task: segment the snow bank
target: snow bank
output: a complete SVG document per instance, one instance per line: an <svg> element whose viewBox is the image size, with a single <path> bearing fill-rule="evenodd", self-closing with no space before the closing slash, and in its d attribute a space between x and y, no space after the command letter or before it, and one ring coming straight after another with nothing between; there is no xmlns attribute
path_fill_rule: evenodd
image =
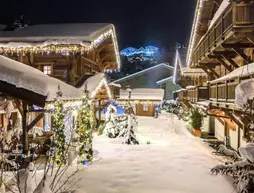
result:
<svg viewBox="0 0 254 193"><path fill-rule="evenodd" d="M210 29L216 22L220 17L222 14L231 3L230 0L223 0L214 16L210 23L209 28Z"/></svg>
<svg viewBox="0 0 254 193"><path fill-rule="evenodd" d="M222 77L218 79L211 81L210 82L210 83L214 84L212 83L222 82L228 80L235 79L239 77L244 77L249 76L253 74L254 74L254 63L252 63L247 65L246 65L238 68L233 71L225 76Z"/></svg>
<svg viewBox="0 0 254 193"><path fill-rule="evenodd" d="M19 88L25 89L44 96L46 97L46 101L50 101L54 99L58 90L58 85L63 94L62 98L65 100L73 100L82 98L82 91L79 90L70 85L67 84L57 79L48 76L42 72L34 68L29 66L13 60L3 56L0 56L0 81L6 82L15 86Z"/></svg>
<svg viewBox="0 0 254 193"><path fill-rule="evenodd" d="M136 89L132 89L131 92L131 100L156 100L160 101L163 100L164 96L164 90L162 89L154 89L142 88L138 88ZM121 89L120 92L120 96L119 100L127 100L129 97L129 91Z"/></svg>
<svg viewBox="0 0 254 193"><path fill-rule="evenodd" d="M121 144L121 139L109 139L103 136L94 137L94 148L99 152L98 156L100 160L89 167L80 174L80 180L78 184L80 187L78 192L95 193L110 193L114 192L123 193L211 193L229 193L233 192L234 188L231 183L226 180L224 176L212 176L209 171L216 163L206 146L200 141L192 137L188 137L188 132L183 121L178 120L176 116L169 114L165 116L161 115L156 119L149 117L138 117L138 130L140 134L140 139L144 142L137 146L127 145ZM148 140L151 144L147 145Z"/></svg>
<svg viewBox="0 0 254 193"><path fill-rule="evenodd" d="M254 98L254 80L252 79L248 80L246 80L240 83L235 89L235 103L238 108L243 109L245 104L247 103L248 99L253 100Z"/></svg>

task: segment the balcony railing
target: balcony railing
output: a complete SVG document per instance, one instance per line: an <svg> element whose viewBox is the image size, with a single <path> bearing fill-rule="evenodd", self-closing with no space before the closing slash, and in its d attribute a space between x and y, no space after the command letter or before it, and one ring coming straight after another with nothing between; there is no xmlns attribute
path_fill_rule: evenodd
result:
<svg viewBox="0 0 254 193"><path fill-rule="evenodd" d="M230 7L224 11L224 12L217 21L208 31L203 37L200 41L195 48L192 56L192 60L193 64L197 64L199 60L201 60L207 54L216 47L216 44L223 40L224 40L224 38L228 32L232 31L233 27L245 27L245 26L254 24L254 3L246 4L241 4L231 3Z"/></svg>
<svg viewBox="0 0 254 193"><path fill-rule="evenodd" d="M221 83L211 84L210 87L210 101L215 102L233 103L234 103L235 99L235 89L239 82L240 81L236 80L234 81Z"/></svg>
<svg viewBox="0 0 254 193"><path fill-rule="evenodd" d="M186 99L191 102L194 103L202 101L209 100L209 92L208 87L192 86L194 87L187 87L187 95Z"/></svg>
<svg viewBox="0 0 254 193"><path fill-rule="evenodd" d="M175 101L177 99L177 97L180 101L188 99L187 98L187 90L185 89L180 89L182 90L178 90L173 93Z"/></svg>

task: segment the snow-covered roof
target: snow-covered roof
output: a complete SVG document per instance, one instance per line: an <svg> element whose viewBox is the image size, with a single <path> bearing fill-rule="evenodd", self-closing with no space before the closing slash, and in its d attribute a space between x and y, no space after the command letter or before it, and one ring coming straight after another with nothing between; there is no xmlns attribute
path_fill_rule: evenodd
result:
<svg viewBox="0 0 254 193"><path fill-rule="evenodd" d="M182 73L202 73L206 74L203 69L199 68L190 68L186 67L188 68L182 68Z"/></svg>
<svg viewBox="0 0 254 193"><path fill-rule="evenodd" d="M185 88L187 89L193 89L197 87L193 85L192 85L190 85Z"/></svg>
<svg viewBox="0 0 254 193"><path fill-rule="evenodd" d="M157 65L156 65L152 67L146 69L135 73L119 79L112 82L115 83L119 83L126 80L130 79L137 76L143 75L143 74L148 72L149 71L155 70L155 69L163 67L162 68L170 69L171 70L175 68L171 66L166 63L162 63Z"/></svg>
<svg viewBox="0 0 254 193"><path fill-rule="evenodd" d="M107 82L106 77L104 73L99 73L95 75L88 78L79 88L80 90L84 90L85 88L86 87L90 94L91 99L92 98L95 97L95 96L102 86L105 86L107 90L109 98L113 97L112 96L109 88Z"/></svg>
<svg viewBox="0 0 254 193"><path fill-rule="evenodd" d="M80 44L84 43L91 42L97 38L102 34L106 32L111 29L114 29L114 26L112 24L102 23L69 23L67 24L51 24L35 25L27 26L21 29L13 31L0 31L0 42L2 42L1 46L7 46L7 44L13 42L22 43L32 43L32 45L40 43L41 44Z"/></svg>
<svg viewBox="0 0 254 193"><path fill-rule="evenodd" d="M172 93L177 93L182 91L186 91L188 90L183 88L178 90L177 90Z"/></svg>
<svg viewBox="0 0 254 193"><path fill-rule="evenodd" d="M222 14L227 8L231 4L230 0L223 0L219 7L210 23L209 28L210 29L220 17Z"/></svg>
<svg viewBox="0 0 254 193"><path fill-rule="evenodd" d="M113 86L116 87L121 88L121 85L119 84L117 84L113 82L109 84L109 86Z"/></svg>
<svg viewBox="0 0 254 193"><path fill-rule="evenodd" d="M211 83L214 84L212 83L222 82L228 80L235 79L239 77L246 77L254 74L254 63L253 63L246 65L238 68L234 70L225 76L222 77L215 80L209 82Z"/></svg>
<svg viewBox="0 0 254 193"><path fill-rule="evenodd" d="M103 73L99 73L95 75L88 78L79 88L79 89L84 90L85 88L86 87L88 88L86 89L90 92L94 91L102 80L103 79L105 78L105 74Z"/></svg>
<svg viewBox="0 0 254 193"><path fill-rule="evenodd" d="M160 85L165 83L170 80L173 79L173 76L170 77L157 81L156 84Z"/></svg>
<svg viewBox="0 0 254 193"><path fill-rule="evenodd" d="M46 97L46 101L51 101L56 97L56 93L59 87L63 94L62 99L67 100L76 100L81 99L83 92L80 90L57 79L48 76L42 72L34 68L29 66L13 60L3 56L0 56L0 81L6 82L15 86L18 88L22 88L33 92Z"/></svg>
<svg viewBox="0 0 254 193"><path fill-rule="evenodd" d="M148 100L159 101L163 100L164 96L164 90L162 89L155 89L141 88L131 89L131 100ZM128 100L129 96L129 92L128 90L120 89L120 98L117 100Z"/></svg>

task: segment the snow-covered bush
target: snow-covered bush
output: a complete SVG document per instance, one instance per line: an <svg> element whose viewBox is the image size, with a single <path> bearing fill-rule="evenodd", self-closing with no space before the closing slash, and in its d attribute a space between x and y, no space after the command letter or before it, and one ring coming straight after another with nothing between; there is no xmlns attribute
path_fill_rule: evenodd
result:
<svg viewBox="0 0 254 193"><path fill-rule="evenodd" d="M132 107L129 103L125 108L125 112L127 112L127 114L120 116L117 115L117 110L115 106L111 105L109 105L109 106L106 113L106 121L105 126L103 132L103 134L109 137L110 138L114 138L119 137L123 138L123 143L128 144L139 144L136 134L137 132L137 124L138 126L137 120Z"/></svg>
<svg viewBox="0 0 254 193"><path fill-rule="evenodd" d="M177 112L177 109L181 108L180 107L180 106L177 101L173 100L167 100L163 102L162 105L162 109L168 112L173 113Z"/></svg>
<svg viewBox="0 0 254 193"><path fill-rule="evenodd" d="M115 138L119 135L120 131L120 129L119 118L117 114L117 110L116 107L111 104L110 104L107 109L106 113L106 117L104 131L103 130L104 135L108 136L110 138Z"/></svg>
<svg viewBox="0 0 254 193"><path fill-rule="evenodd" d="M174 114L176 114L178 116L179 120L188 121L189 121L191 113L190 110L182 107L181 106L178 110L178 112Z"/></svg>

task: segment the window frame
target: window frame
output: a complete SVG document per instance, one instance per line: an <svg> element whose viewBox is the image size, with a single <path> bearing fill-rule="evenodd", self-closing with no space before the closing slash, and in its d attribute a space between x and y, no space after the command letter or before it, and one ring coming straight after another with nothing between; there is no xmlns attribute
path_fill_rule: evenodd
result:
<svg viewBox="0 0 254 193"><path fill-rule="evenodd" d="M52 75L53 71L52 73L52 65L43 65L43 72L44 74L48 75ZM47 73L45 73L45 72L46 72Z"/></svg>

